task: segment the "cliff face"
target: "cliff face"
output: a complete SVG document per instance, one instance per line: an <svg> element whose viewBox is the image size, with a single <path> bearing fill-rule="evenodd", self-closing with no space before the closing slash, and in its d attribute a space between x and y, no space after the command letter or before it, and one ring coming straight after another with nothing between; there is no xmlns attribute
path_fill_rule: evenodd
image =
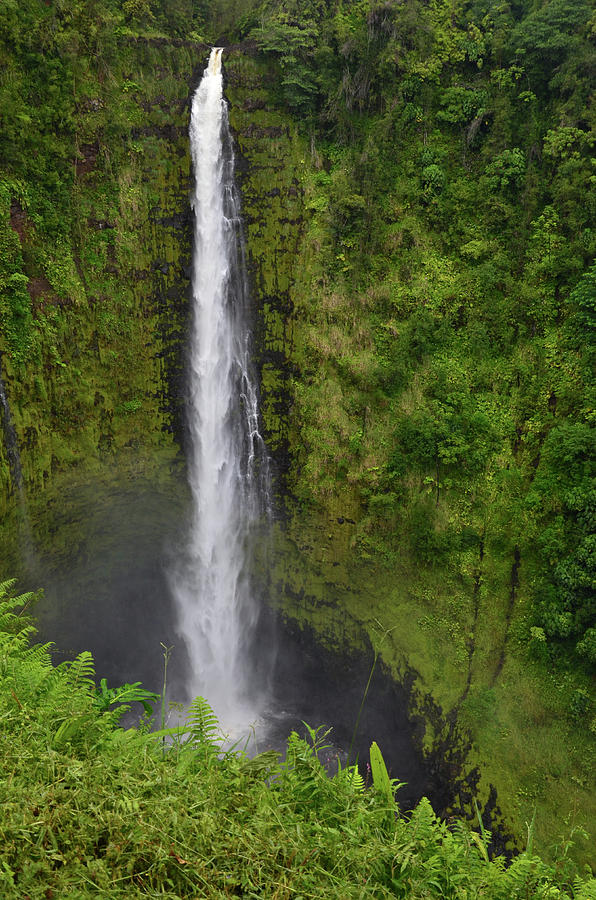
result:
<svg viewBox="0 0 596 900"><path fill-rule="evenodd" d="M544 634L534 618L542 568L539 548L550 532L549 511L566 503L544 493L548 482L556 495L565 477L582 479L582 463L571 451L568 475L556 474L553 449L569 425L579 443L589 439L580 413L590 378L560 322L550 301L572 291L575 276L557 276L548 287L544 264L536 262L538 230L553 227L548 196L532 188L546 172L528 173L522 205L492 176L500 144L453 137L447 112L432 118L431 105L446 106L441 94L428 101L422 124L400 124L399 100L384 114L355 126L354 149L341 148L326 135L295 133L292 118L276 111L278 71L246 56L230 54L226 65L232 120L238 141L249 259L252 263L266 435L277 462L281 512L273 566L268 569L272 598L289 617L314 627L330 646L365 646L368 638L398 679L413 678L412 714L429 710L428 699L440 704L444 717L427 724L423 741L428 751L460 732L474 737L469 760L480 763L479 797L494 804L494 786L516 833L537 807L537 835L544 846L555 839L554 823L573 796L587 822L591 815L586 763L593 755L593 737L574 724L576 704L587 703L587 682L545 677L540 656ZM422 157L429 173L438 158L451 185L430 187L419 174ZM535 131L519 125L518 142L536 140ZM495 97L495 106L505 118L503 97ZM502 211L497 224L493 203Z"/></svg>
<svg viewBox="0 0 596 900"><path fill-rule="evenodd" d="M209 47L175 39L121 37L107 83L96 70L74 100L68 159L60 172L67 186L64 228L48 236L47 222L35 206L35 184L7 174L2 181L2 239L5 250L6 285L18 284L24 313L18 320L8 290L0 335L1 369L8 413L1 416L6 436L0 447L0 501L5 517L18 505L13 459L20 468L31 520L43 520L49 497L57 496L69 484L110 478L116 470L165 479L183 463L184 364L191 252L190 163L188 148L189 101L201 75ZM295 282L302 236L304 147L292 118L271 107L265 83L272 78L244 47L226 53L227 90L232 104L231 119L237 138L237 170L242 189L250 272L254 291L254 327L268 444L276 458L279 492L283 495L289 463L289 386L292 346L291 287ZM2 573L11 574L20 569L17 548L2 558ZM7 548L18 528L6 528ZM62 165L49 154L49 165Z"/></svg>
<svg viewBox="0 0 596 900"><path fill-rule="evenodd" d="M350 159L332 146L320 147L276 99L277 69L246 45L228 48L224 59L254 301L255 349L266 438L275 463L279 515L274 562L266 573L273 601L290 617L314 627L331 645L374 646L396 676L412 682L412 715L427 710L429 697L442 706L444 717L426 727L425 748L436 749L460 722L475 738L471 761L481 763L480 797L489 798L492 783L516 829L539 807L538 832L545 843L556 833L556 820L574 803L589 812L588 741L561 712L576 686L563 684L564 701L522 652L529 628L527 620L533 571L519 550L523 520L510 512L535 457L536 436L551 413L541 350L523 348L494 369L481 368L474 386L450 344L453 333L485 346L492 313L467 310L465 296L471 277L431 243L438 198L425 194L416 213L414 194L426 191L403 147L403 169L388 189L375 184L373 140L360 158L362 194L350 182ZM182 507L184 357L190 252L188 100L204 66L208 47L180 40L121 35L108 71L99 64L74 84L67 148L55 166L62 182L55 205L68 222L63 228L38 201L35 182L20 175L16 163L2 181L0 219L5 295L0 343L2 371L25 494L15 490L15 457L3 415L5 440L0 443L0 507L4 524L0 576L20 572L25 518L38 553L75 557L93 498L133 485L149 485ZM516 440L511 442L505 402L521 408L532 396L516 390L538 358L535 391L542 425L527 416ZM418 432L405 432L430 397L448 423L423 420ZM491 248L470 234L463 257L481 269ZM459 142L445 138L436 158L460 157ZM385 122L379 141L400 143L396 122ZM442 457L427 450L434 438L421 433L441 427ZM102 529L89 525L90 545L101 555ZM419 469L404 463L408 452L431 460ZM384 209L382 229L370 211L371 197ZM369 250L357 243L369 227ZM503 426L496 439L486 420ZM48 164L59 149L45 149ZM538 772L536 757L550 761Z"/></svg>
<svg viewBox="0 0 596 900"><path fill-rule="evenodd" d="M46 164L57 168L68 190L59 209L65 220L53 227L35 195L36 183L7 175L3 180L1 224L7 282L20 286L23 306L20 329L14 328L14 307L3 310L2 373L20 456L20 464L31 520L42 519L49 500L68 486L117 471L135 474L165 472L180 454L184 353L189 283L191 227L188 193L191 174L187 135L189 95L200 73L206 48L198 44L124 37L107 79L99 67L90 73L74 99L69 159L58 162L48 151ZM16 496L5 449L0 470L2 512L7 513ZM15 554L4 555L2 570L15 572Z"/></svg>

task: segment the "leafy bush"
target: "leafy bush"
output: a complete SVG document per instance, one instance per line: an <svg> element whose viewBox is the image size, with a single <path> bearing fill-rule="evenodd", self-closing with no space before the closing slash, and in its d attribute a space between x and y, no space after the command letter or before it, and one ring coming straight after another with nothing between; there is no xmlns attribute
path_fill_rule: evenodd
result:
<svg viewBox="0 0 596 900"><path fill-rule="evenodd" d="M441 109L437 114L438 119L447 123L460 126L470 122L474 119L483 116L488 102L488 94L483 90L477 90L457 86L453 86L444 91L441 97Z"/></svg>
<svg viewBox="0 0 596 900"><path fill-rule="evenodd" d="M506 149L499 153L488 165L485 173L489 189L495 192L504 191L509 187L516 188L520 186L525 175L526 163L524 152L518 147L510 149Z"/></svg>
<svg viewBox="0 0 596 900"><path fill-rule="evenodd" d="M576 722L580 722L584 720L590 708L591 703L591 699L587 690L583 689L576 689L573 693L569 705L569 713L572 719Z"/></svg>
<svg viewBox="0 0 596 900"><path fill-rule="evenodd" d="M503 859L488 860L489 832L472 832L462 822L441 823L425 798L408 818L401 815L393 797L399 785L389 777L378 746L371 746L372 785L366 788L355 767L341 768L329 779L318 757L329 750L324 732L308 728L306 741L291 733L284 762L271 750L249 759L241 752L224 750L214 715L204 698L194 700L184 726L149 733L144 729L118 727L123 707L110 711L113 701L140 699L139 684L110 693L104 680L96 691L92 656L84 651L72 662L52 666L49 645L29 645L34 628L26 612L36 595L10 596L10 583L0 584L0 748L5 776L0 783L0 888L5 900L47 896L127 898L157 895L182 898L228 896L358 898L368 897L461 898L476 896L506 900L539 896L585 900L594 895L595 880L570 879L565 866L549 867L527 849L507 868Z"/></svg>
<svg viewBox="0 0 596 900"><path fill-rule="evenodd" d="M535 607L537 622L551 639L564 640L573 639L579 656L589 664L594 664L591 635L596 611L594 604L594 587L596 575L596 536L594 532L594 514L596 507L596 495L593 488L594 462L596 455L596 431L583 422L568 423L553 427L545 441L535 479L526 501L542 525L537 546L545 567L538 584Z"/></svg>
<svg viewBox="0 0 596 900"><path fill-rule="evenodd" d="M437 164L432 164L423 168L421 175L421 179L423 187L423 195L426 200L432 199L436 195L440 194L444 186L446 179L444 171Z"/></svg>

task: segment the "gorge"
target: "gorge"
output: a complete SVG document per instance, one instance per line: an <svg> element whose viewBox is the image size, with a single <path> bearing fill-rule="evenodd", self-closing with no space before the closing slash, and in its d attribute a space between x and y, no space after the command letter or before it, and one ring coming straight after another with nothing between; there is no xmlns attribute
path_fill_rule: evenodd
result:
<svg viewBox="0 0 596 900"><path fill-rule="evenodd" d="M411 775L404 776L372 725L394 775L419 784L439 810L475 818L472 794L488 816L498 803L505 833L519 846L535 813L535 844L546 854L559 840L564 818L587 827L594 818L591 533L593 239L590 152L593 124L586 76L592 63L586 3L513 4L507 13L490 3L384 4L250 7L235 18L223 10L195 28L153 3L153 18L103 0L93 16L81 1L72 12L31 2L5 16L1 188L1 576L47 593L36 609L41 631L66 656L93 649L98 674L160 690L160 642L174 647L171 696L202 677L192 659L206 648L187 646L176 630L197 632L184 598L195 589L186 567L218 533L214 523L199 540L193 482L202 468L200 439L186 430L188 346L198 267L193 262L193 187L187 125L212 42L224 45L223 88L230 107L227 164L234 156L239 198L225 187L226 218L236 221L241 201L246 276L233 279L255 336L251 345L234 338L230 375L213 375L222 389L229 377L244 382L243 430L230 439L255 454L254 480L266 479L261 434L271 458L271 539L255 539L254 591L267 598L267 611L253 626L264 647L277 628L282 648L272 671L289 682L302 658L311 695L318 667L343 701L322 701L311 724L332 723L333 707L347 706L354 722L375 656L395 708L414 745ZM241 585L245 524L222 549L222 579ZM217 515L246 504L243 522L262 513L238 486L250 474L244 468ZM25 493L33 553L24 553L19 478ZM579 838L569 853L580 862L591 861L590 843ZM262 426L255 419L256 384L260 386Z"/></svg>

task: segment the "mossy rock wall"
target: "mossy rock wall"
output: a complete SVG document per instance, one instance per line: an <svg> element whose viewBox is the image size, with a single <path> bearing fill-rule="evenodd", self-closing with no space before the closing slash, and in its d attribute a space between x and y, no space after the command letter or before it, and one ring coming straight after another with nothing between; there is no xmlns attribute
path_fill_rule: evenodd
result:
<svg viewBox="0 0 596 900"><path fill-rule="evenodd" d="M304 227L303 177L306 149L295 120L271 103L270 90L273 74L249 52L240 49L229 51L224 58L227 97L230 103L230 122L236 141L236 171L242 195L242 209L245 231L248 270L251 283L254 308L254 351L261 389L261 407L267 445L275 461L279 504L284 504L290 461L290 381L292 376L294 339L293 291L301 261L300 252Z"/></svg>
<svg viewBox="0 0 596 900"><path fill-rule="evenodd" d="M578 808L585 823L592 817L593 803L589 789L590 735L578 740L575 724L562 712L574 688L564 678L547 683L523 646L534 572L520 553L517 534L508 522L508 492L499 488L499 479L516 461L506 447L491 471L470 479L464 490L439 488L437 479L409 483L406 496L383 495L381 480L397 408L375 390L381 291L353 289L341 272L350 262L331 250L325 216L330 182L316 147L277 104L275 73L251 55L237 50L224 57L231 121L237 141L239 174L256 316L255 354L261 375L262 409L266 438L275 462L279 522L274 539L274 552L264 560L272 600L286 616L316 630L327 645L336 649L374 647L399 682L407 677L412 687L412 717L421 714L428 720L422 743L429 754L449 738L461 747L471 738L468 765L479 764L478 798L482 803L495 805L495 790L510 830L520 837L536 808L536 837L544 849L556 840L559 819ZM413 551L410 531L419 526L416 516L421 504L435 522L428 539L436 543L436 560L422 562ZM416 408L416 380L403 401ZM432 725L428 704L443 711ZM440 542L452 537L456 542L446 550ZM470 797L461 803L474 815Z"/></svg>
<svg viewBox="0 0 596 900"><path fill-rule="evenodd" d="M6 327L0 338L3 378L19 452L24 491L33 520L43 519L49 498L66 487L119 470L135 477L181 465L184 354L188 306L192 229L189 201L191 170L188 142L189 100L209 53L206 46L174 40L122 37L115 68L107 79L100 69L90 74L77 99L72 148L69 203L70 233L52 241L26 202L35 186L16 185L12 195L5 191L0 226L20 278L26 286L30 308L29 328L22 345L15 350L14 334ZM16 504L5 440L0 451L0 495L5 515ZM14 574L17 552L7 552L1 563L3 574ZM5 545L9 547L14 528L8 527Z"/></svg>

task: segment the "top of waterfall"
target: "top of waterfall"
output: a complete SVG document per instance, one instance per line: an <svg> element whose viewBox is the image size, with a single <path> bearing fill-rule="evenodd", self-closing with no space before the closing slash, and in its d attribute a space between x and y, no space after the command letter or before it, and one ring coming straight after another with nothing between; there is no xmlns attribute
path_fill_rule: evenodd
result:
<svg viewBox="0 0 596 900"><path fill-rule="evenodd" d="M208 70L210 74L214 75L218 75L221 70L221 58L223 51L224 47L214 47L211 51L208 66Z"/></svg>

